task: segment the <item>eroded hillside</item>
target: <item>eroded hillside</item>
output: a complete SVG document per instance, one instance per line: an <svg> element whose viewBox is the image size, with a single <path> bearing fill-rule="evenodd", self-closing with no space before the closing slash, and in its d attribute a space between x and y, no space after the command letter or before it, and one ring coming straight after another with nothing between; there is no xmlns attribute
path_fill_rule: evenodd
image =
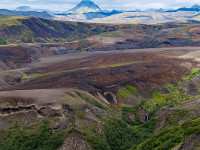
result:
<svg viewBox="0 0 200 150"><path fill-rule="evenodd" d="M199 149L200 118L200 67L199 29L199 25L112 25L60 22L34 18L18 19L14 22L12 17L10 24L1 29L0 35L7 33L3 40L7 41L8 45L0 47L0 149L16 149L20 150L37 149L52 150L56 149L63 150L124 150L135 149L139 150L156 149L162 150L171 149L177 150L188 149ZM32 31L34 40L43 43L9 44L14 40L23 42L20 30ZM56 43L57 40L77 40L78 41Z"/></svg>
<svg viewBox="0 0 200 150"><path fill-rule="evenodd" d="M137 149L156 148L165 149L164 145L150 145L152 138L163 142L163 131L164 132L169 132L169 137L174 136L176 140L172 143L168 140L164 140L172 148L180 144L179 149L182 147L187 147L187 137L194 136L193 147L198 146L199 118L199 87L197 83L200 82L199 77L199 70L195 69L190 73L193 68L199 68L199 47L194 47L129 50L83 53L78 53L56 56L49 48L41 54L41 47L36 45L34 53L24 55L22 52L30 52L24 48L14 47L10 48L6 47L4 53L1 53L2 58L6 59L15 64L19 65L15 68L8 68L1 72L0 112L1 122L1 147L5 148L26 149L29 144L31 148L35 147L31 141L35 141L37 147L44 149L83 149L125 149ZM176 134L172 131L182 126L181 132L185 132L180 138L178 130ZM38 143L38 139L44 132L45 136L41 139L42 143ZM18 137L26 139L22 143ZM15 145L11 140L16 140ZM189 127L192 130L188 134ZM123 138L118 137L121 133ZM21 56L18 60L17 54ZM116 131L122 131L122 133Z"/></svg>

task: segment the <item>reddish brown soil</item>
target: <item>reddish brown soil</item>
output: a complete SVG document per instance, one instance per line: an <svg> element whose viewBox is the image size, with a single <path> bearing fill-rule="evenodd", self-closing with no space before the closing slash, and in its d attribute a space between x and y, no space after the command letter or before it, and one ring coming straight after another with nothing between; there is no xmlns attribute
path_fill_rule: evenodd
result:
<svg viewBox="0 0 200 150"><path fill-rule="evenodd" d="M16 90L39 89L66 88L75 88L92 92L96 93L96 91L105 92L112 92L116 93L120 88L124 86L129 85L136 87L144 97L149 97L153 91L157 90L158 91L166 92L164 86L169 83L175 84L184 76L189 73L189 67L182 65L186 63L191 63L191 66L195 66L198 64L190 59L183 59L177 57L188 53L192 50L188 48L188 49L179 50L161 51L153 51L153 50L137 52L134 53L134 50L130 51L88 53L75 55L84 55L78 58L72 55L65 56L66 58L70 58L72 59L67 59L60 62L58 56L58 63L50 63L51 57L49 57L49 63L43 66L41 65L36 67L32 66L33 67L25 72L28 74L43 74L51 72L55 72L52 74L46 75L30 79L29 81L20 84L11 88L4 90ZM133 62L130 64L122 64L126 62ZM70 72L65 72L68 70Z"/></svg>
<svg viewBox="0 0 200 150"><path fill-rule="evenodd" d="M52 56L53 55L60 55L76 52L76 51L73 45L72 47L71 44L47 44L43 45L35 45L23 46L5 47L0 47L0 61L1 61L5 64L11 69L18 69L22 67L26 66L31 63L39 59L39 58ZM1 68L2 68L1 64L0 67Z"/></svg>

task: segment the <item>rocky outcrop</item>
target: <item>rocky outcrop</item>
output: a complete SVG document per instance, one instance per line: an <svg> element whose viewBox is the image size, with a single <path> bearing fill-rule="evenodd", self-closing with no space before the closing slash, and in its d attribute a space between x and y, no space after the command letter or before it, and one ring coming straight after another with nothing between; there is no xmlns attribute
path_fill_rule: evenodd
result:
<svg viewBox="0 0 200 150"><path fill-rule="evenodd" d="M57 150L92 150L91 146L89 145L85 139L81 138L81 136L77 134L71 133L73 134L71 134L65 139L64 144Z"/></svg>
<svg viewBox="0 0 200 150"><path fill-rule="evenodd" d="M67 129L73 128L77 130L85 130L85 124L94 126L92 125L96 124L97 130L101 125L101 120L105 120L109 116L115 115L118 113L112 113L112 111L108 112L105 110L109 107L109 104L104 102L101 100L94 97L86 92L80 91L78 92L84 93L85 97L91 101L85 100L76 95L73 91L77 90L70 90L64 89L66 90L36 90L18 91L14 91L10 93L6 92L0 93L0 123L1 129L7 129L10 127L16 122L20 120L19 124L25 127L34 124L42 123L44 121L50 122L50 125L56 130L61 131ZM97 107L100 105L103 107ZM94 105L98 103L99 105Z"/></svg>

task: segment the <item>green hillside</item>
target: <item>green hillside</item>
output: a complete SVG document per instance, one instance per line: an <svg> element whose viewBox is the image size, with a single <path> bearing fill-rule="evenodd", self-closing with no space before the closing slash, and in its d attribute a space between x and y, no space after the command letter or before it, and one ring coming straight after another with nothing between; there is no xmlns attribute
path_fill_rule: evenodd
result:
<svg viewBox="0 0 200 150"><path fill-rule="evenodd" d="M38 18L25 17L1 16L0 19L0 38L2 38L8 43L42 43L61 42L65 42L77 40L93 35L102 33L110 30L106 25L100 24L92 24L77 22L66 22L50 20Z"/></svg>

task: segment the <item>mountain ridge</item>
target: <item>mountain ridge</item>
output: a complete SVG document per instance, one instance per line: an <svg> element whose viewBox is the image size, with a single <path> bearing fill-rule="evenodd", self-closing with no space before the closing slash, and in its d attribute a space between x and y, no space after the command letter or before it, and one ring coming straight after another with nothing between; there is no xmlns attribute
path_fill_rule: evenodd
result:
<svg viewBox="0 0 200 150"><path fill-rule="evenodd" d="M14 11L6 9L0 9L0 16L23 16L36 17L48 19L52 19L53 17L52 15L45 11L41 12L33 11Z"/></svg>
<svg viewBox="0 0 200 150"><path fill-rule="evenodd" d="M194 11L199 12L200 10L200 6L197 4L193 5L193 6L188 8L186 7L182 7L175 10L169 10L165 12L172 12L185 11Z"/></svg>
<svg viewBox="0 0 200 150"><path fill-rule="evenodd" d="M99 34L103 32L115 30L118 29L111 26L102 24L93 24L78 22L69 22L50 20L41 18L27 17L18 17L0 16L0 37L2 37L6 42L11 43L30 43L37 42L41 43L58 42L58 43L63 42L71 41L81 39L92 35Z"/></svg>

